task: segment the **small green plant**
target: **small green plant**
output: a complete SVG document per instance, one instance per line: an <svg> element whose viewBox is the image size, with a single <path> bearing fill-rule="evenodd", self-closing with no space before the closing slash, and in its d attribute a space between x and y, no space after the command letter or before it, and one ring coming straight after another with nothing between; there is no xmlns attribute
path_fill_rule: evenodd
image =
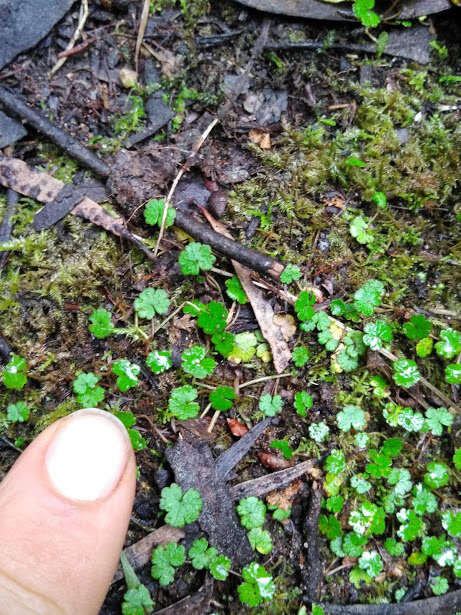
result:
<svg viewBox="0 0 461 615"><path fill-rule="evenodd" d="M126 359L119 359L113 363L112 372L118 376L116 382L119 389L123 392L136 386L139 382L138 377L141 369L139 365L133 363Z"/></svg>
<svg viewBox="0 0 461 615"><path fill-rule="evenodd" d="M134 302L134 307L137 313L141 318L152 319L157 314L166 314L169 308L170 302L166 292L162 289L148 288L141 292L138 298Z"/></svg>
<svg viewBox="0 0 461 615"><path fill-rule="evenodd" d="M249 530L263 526L266 512L266 506L261 500L253 496L241 499L237 507L237 511L240 516L242 526Z"/></svg>
<svg viewBox="0 0 461 615"><path fill-rule="evenodd" d="M135 451L143 450L148 446L146 441L137 430L133 428L136 422L136 418L131 411L116 411L115 415L123 424L127 430L132 446Z"/></svg>
<svg viewBox="0 0 461 615"><path fill-rule="evenodd" d="M461 337L459 332L451 328L446 329L441 331L440 336L441 340L435 344L435 349L438 355L446 359L451 359L461 351Z"/></svg>
<svg viewBox="0 0 461 615"><path fill-rule="evenodd" d="M152 350L149 354L146 359L146 364L151 370L154 374L160 374L166 371L172 367L171 355L171 351L166 351Z"/></svg>
<svg viewBox="0 0 461 615"><path fill-rule="evenodd" d="M376 204L377 206L382 209L386 209L387 207L387 199L386 195L382 192L376 192L372 195L372 199Z"/></svg>
<svg viewBox="0 0 461 615"><path fill-rule="evenodd" d="M315 315L315 311L313 307L316 301L315 296L311 291L302 291L299 295L295 303L295 310L299 320L303 321L307 321L311 319Z"/></svg>
<svg viewBox="0 0 461 615"><path fill-rule="evenodd" d="M284 458L288 460L292 458L294 453L293 452L293 451L289 445L285 440L273 440L270 444L271 447L281 451Z"/></svg>
<svg viewBox="0 0 461 615"><path fill-rule="evenodd" d="M407 388L412 386L420 380L421 376L415 361L409 359L401 358L393 363L394 372L393 377L394 381L400 386Z"/></svg>
<svg viewBox="0 0 461 615"><path fill-rule="evenodd" d="M272 417L281 412L283 404L282 399L280 395L276 395L272 396L269 394L265 394L260 397L258 408L262 411L265 416Z"/></svg>
<svg viewBox="0 0 461 615"><path fill-rule="evenodd" d="M160 509L167 511L165 517L165 521L169 524L175 527L182 527L197 520L203 507L203 503L199 492L195 489L189 489L183 494L181 487L174 482L171 486L163 488L161 492L161 497L159 505Z"/></svg>
<svg viewBox="0 0 461 615"><path fill-rule="evenodd" d="M13 353L3 372L3 382L6 387L10 389L22 389L27 381L27 364L25 359Z"/></svg>
<svg viewBox="0 0 461 615"><path fill-rule="evenodd" d="M293 362L296 367L304 367L307 363L309 359L310 355L309 350L304 346L298 346L293 349L292 358Z"/></svg>
<svg viewBox="0 0 461 615"><path fill-rule="evenodd" d="M201 270L205 271L212 269L216 259L212 253L210 246L196 242L190 242L181 253L179 257L179 264L183 275L198 275Z"/></svg>
<svg viewBox="0 0 461 615"><path fill-rule="evenodd" d="M433 578L433 581L430 586L435 596L436 595L441 595L445 594L448 590L449 584L448 586L448 581L445 577L441 576L437 576Z"/></svg>
<svg viewBox="0 0 461 615"><path fill-rule="evenodd" d="M232 402L235 398L235 392L233 388L226 386L218 386L215 390L211 392L209 397L210 403L213 408L218 411L225 411L229 410L232 406Z"/></svg>
<svg viewBox="0 0 461 615"><path fill-rule="evenodd" d="M415 314L411 316L409 321L402 326L403 331L407 338L411 340L420 340L427 337L431 331L432 325L430 321L428 321L424 315Z"/></svg>
<svg viewBox="0 0 461 615"><path fill-rule="evenodd" d="M185 563L185 550L183 546L173 543L169 543L163 546L159 546L154 549L152 556L151 576L158 581L161 586L165 586L173 582L175 574L175 569Z"/></svg>
<svg viewBox="0 0 461 615"><path fill-rule="evenodd" d="M145 205L144 212L144 216L146 223L153 226L158 225L160 226L162 221L165 207L165 203L164 199L152 199ZM167 228L173 225L176 216L176 212L174 208L168 207L165 223L165 227Z"/></svg>
<svg viewBox="0 0 461 615"><path fill-rule="evenodd" d="M461 384L461 364L451 364L445 367L445 381L450 384Z"/></svg>
<svg viewBox="0 0 461 615"><path fill-rule="evenodd" d="M103 388L97 385L101 378L90 372L88 373L82 373L73 381L73 389L77 396L77 400L82 407L85 408L98 407L99 402L103 400L105 395Z"/></svg>
<svg viewBox="0 0 461 615"><path fill-rule="evenodd" d="M100 308L93 311L90 316L89 319L91 323L89 327L90 332L98 339L102 339L107 337L113 333L115 328L111 320L111 316L109 312L104 308Z"/></svg>
<svg viewBox="0 0 461 615"><path fill-rule="evenodd" d="M362 409L357 406L353 405L347 405L338 413L337 418L337 422L338 428L342 431L346 432L353 428L358 431L362 430L366 425L366 418L365 414Z"/></svg>
<svg viewBox="0 0 461 615"><path fill-rule="evenodd" d="M127 588L123 597L122 610L122 615L145 615L151 614L155 605L148 590L139 580L128 560L123 550L120 558Z"/></svg>
<svg viewBox="0 0 461 615"><path fill-rule="evenodd" d="M210 572L215 579L220 581L224 581L228 577L228 573L230 569L231 565L231 560L224 555L218 555L210 564L209 568Z"/></svg>
<svg viewBox="0 0 461 615"><path fill-rule="evenodd" d="M189 550L188 555L191 560L191 564L195 569L200 570L209 567L211 563L218 555L218 551L213 547L209 547L208 542L205 538L195 539Z"/></svg>
<svg viewBox="0 0 461 615"><path fill-rule="evenodd" d="M312 396L305 391L300 391L295 393L294 405L298 414L301 416L306 417L307 415L307 409L313 407L313 401Z"/></svg>
<svg viewBox="0 0 461 615"><path fill-rule="evenodd" d="M238 277L234 275L229 279L225 281L226 292L230 299L236 301L240 304L248 303L248 299L246 294L244 290Z"/></svg>
<svg viewBox="0 0 461 615"><path fill-rule="evenodd" d="M129 95L130 105L130 109L125 113L118 117L114 124L114 131L116 135L124 135L128 133L137 131L142 124L142 120L145 116L144 106L142 97L138 95Z"/></svg>
<svg viewBox="0 0 461 615"><path fill-rule="evenodd" d="M365 282L365 284L354 293L354 307L359 313L365 316L371 316L374 312L374 308L380 305L385 290L382 281L372 279Z"/></svg>
<svg viewBox="0 0 461 615"><path fill-rule="evenodd" d="M429 463L426 467L427 472L424 476L423 480L425 485L432 489L436 489L443 486L447 484L449 480L449 469L447 465L443 463L434 461Z"/></svg>
<svg viewBox="0 0 461 615"><path fill-rule="evenodd" d="M351 236L355 238L360 244L364 244L366 245L371 244L374 240L374 234L370 231L369 222L365 217L361 216L355 216L350 223L349 229Z"/></svg>
<svg viewBox="0 0 461 615"><path fill-rule="evenodd" d="M262 554L266 555L271 552L273 546L271 538L269 532L259 527L251 529L248 533L248 539L253 550L257 551Z"/></svg>
<svg viewBox="0 0 461 615"><path fill-rule="evenodd" d="M364 551L361 555L358 562L359 567L363 570L372 578L376 577L381 572L383 568L383 564L382 560L380 556L376 550L370 551Z"/></svg>
<svg viewBox="0 0 461 615"><path fill-rule="evenodd" d="M315 442L320 443L324 441L328 436L330 432L328 425L322 421L318 423L312 423L309 427L308 432L309 430L309 435Z"/></svg>
<svg viewBox="0 0 461 615"><path fill-rule="evenodd" d="M359 19L363 26L375 28L374 27L378 26L381 20L380 16L372 10L375 5L375 0L354 0L353 9L355 16Z"/></svg>
<svg viewBox="0 0 461 615"><path fill-rule="evenodd" d="M267 572L264 567L256 562L252 562L243 568L242 573L243 582L238 587L238 592L241 602L251 607L257 606L263 602L273 598L275 591L275 585L272 577Z"/></svg>
<svg viewBox="0 0 461 615"><path fill-rule="evenodd" d="M301 272L298 266L293 264L287 264L284 269L280 276L280 280L285 284L289 284L294 281L300 279L301 275Z"/></svg>
<svg viewBox="0 0 461 615"><path fill-rule="evenodd" d="M452 424L454 419L452 414L444 407L427 409L425 413L425 421L421 431L426 432L430 431L435 436L441 436L443 431L443 427L450 427Z"/></svg>
<svg viewBox="0 0 461 615"><path fill-rule="evenodd" d="M7 408L7 419L12 423L22 422L26 422L29 418L30 414L30 407L24 402L20 401L14 404L10 404Z"/></svg>
<svg viewBox="0 0 461 615"><path fill-rule="evenodd" d="M182 365L183 370L197 378L205 378L206 376L211 374L216 366L214 359L210 357L206 357L206 348L197 345L195 345L183 351L181 355Z"/></svg>
<svg viewBox="0 0 461 615"><path fill-rule="evenodd" d="M168 407L172 415L181 420L186 420L197 417L199 411L199 405L195 400L197 397L197 390L189 385L183 385L185 386L174 388L169 397Z"/></svg>
<svg viewBox="0 0 461 615"><path fill-rule="evenodd" d="M393 340L392 328L383 320L378 320L372 323L367 323L364 328L365 334L363 337L363 343L371 349L375 351L383 348L384 344Z"/></svg>

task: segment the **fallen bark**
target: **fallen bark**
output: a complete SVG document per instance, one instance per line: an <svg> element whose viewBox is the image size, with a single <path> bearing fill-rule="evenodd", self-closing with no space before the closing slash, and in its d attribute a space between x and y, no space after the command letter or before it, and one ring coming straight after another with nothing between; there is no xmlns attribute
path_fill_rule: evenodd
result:
<svg viewBox="0 0 461 615"><path fill-rule="evenodd" d="M309 599L316 600L322 575L322 566L319 551L319 541L318 518L321 510L323 491L322 487L313 480L311 491L310 498L303 526L304 544L306 550L305 561L305 565L300 569L305 586L305 592Z"/></svg>
<svg viewBox="0 0 461 615"><path fill-rule="evenodd" d="M64 183L45 173L38 172L32 169L25 163L19 159L9 158L0 153L0 184L38 201L46 203L55 199L64 187ZM126 223L122 218L114 217L98 204L85 196L71 211L71 215L77 215L134 244L151 260L155 260L153 253L146 247L138 237L128 231Z"/></svg>
<svg viewBox="0 0 461 615"><path fill-rule="evenodd" d="M195 593L187 596L179 601L169 606L154 612L154 615L201 615L208 611L209 604L211 600L214 586L214 580L209 576L207 576L204 585Z"/></svg>
<svg viewBox="0 0 461 615"><path fill-rule="evenodd" d="M149 562L152 554L153 548L158 545L164 545L172 542L176 543L183 539L185 535L184 530L180 528L176 528L168 525L165 525L148 534L140 540L126 548L124 551L127 558L133 569L137 570ZM124 575L121 566L119 566L110 584L112 584L122 579Z"/></svg>
<svg viewBox="0 0 461 615"><path fill-rule="evenodd" d="M266 419L258 423L254 426L243 436L235 443L218 457L215 463L216 471L219 477L224 480L228 480L232 470L248 452L271 422L271 418L266 418Z"/></svg>
<svg viewBox="0 0 461 615"><path fill-rule="evenodd" d="M327 603L318 603L328 615L455 615L456 612L461 610L461 590L459 590L439 596L407 603L368 605L362 604L345 606Z"/></svg>
<svg viewBox="0 0 461 615"><path fill-rule="evenodd" d="M19 199L19 194L13 190L9 189L7 190L6 207L3 220L0 226L0 243L8 241L11 237L13 226L12 218L16 212ZM0 271L4 267L8 259L9 251L0 252Z"/></svg>
<svg viewBox="0 0 461 615"><path fill-rule="evenodd" d="M296 465L290 468L267 474L256 479L251 480L235 485L231 489L231 496L235 500L251 496L260 496L272 491L280 489L287 486L297 478L303 475L317 463L316 458Z"/></svg>
<svg viewBox="0 0 461 615"><path fill-rule="evenodd" d="M4 87L0 85L0 101L6 110L10 113L24 120L38 131L46 136L84 166L101 176L105 177L110 174L110 168L103 162L92 152L79 143L75 138L67 134L50 122L39 113L29 106L20 98Z"/></svg>

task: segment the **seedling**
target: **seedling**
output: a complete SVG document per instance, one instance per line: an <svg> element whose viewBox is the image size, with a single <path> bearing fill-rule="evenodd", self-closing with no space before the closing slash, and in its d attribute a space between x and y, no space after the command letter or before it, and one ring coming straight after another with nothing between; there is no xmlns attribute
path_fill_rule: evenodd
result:
<svg viewBox="0 0 461 615"><path fill-rule="evenodd" d="M436 596L445 594L448 590L448 582L446 578L442 576L437 576L433 578L433 581L430 586L433 592Z"/></svg>
<svg viewBox="0 0 461 615"><path fill-rule="evenodd" d="M281 412L283 403L282 399L280 395L276 395L272 396L269 394L265 394L260 397L259 403L259 408L265 416L272 417Z"/></svg>
<svg viewBox="0 0 461 615"><path fill-rule="evenodd" d="M130 564L123 550L120 558L127 588L122 605L122 615L144 615L152 613L153 609L155 605L148 590L139 580L134 570Z"/></svg>
<svg viewBox="0 0 461 615"><path fill-rule="evenodd" d="M189 550L188 555L191 560L191 564L195 569L200 570L209 567L211 563L218 555L218 551L213 547L208 547L208 542L205 538L195 539Z"/></svg>
<svg viewBox="0 0 461 615"><path fill-rule="evenodd" d="M158 225L160 226L163 218L165 203L164 199L151 199L146 205L144 211L144 216L146 223L153 226ZM174 208L168 207L168 209L165 221L165 228L172 226L175 220L176 212Z"/></svg>
<svg viewBox="0 0 461 615"><path fill-rule="evenodd" d="M372 199L376 204L377 206L382 209L386 209L387 207L387 199L386 195L382 192L376 192L372 195Z"/></svg>
<svg viewBox="0 0 461 615"><path fill-rule="evenodd" d="M154 374L160 374L166 371L172 367L171 355L171 351L166 351L152 350L149 354L146 359L146 364L151 370Z"/></svg>
<svg viewBox="0 0 461 615"><path fill-rule="evenodd" d="M358 431L363 429L366 425L366 417L364 412L358 406L350 405L346 405L342 411L338 413L337 418L337 422L338 428L342 431L346 432L353 428Z"/></svg>
<svg viewBox="0 0 461 615"><path fill-rule="evenodd" d="M280 276L280 280L285 284L289 284L294 281L300 279L301 275L301 272L298 266L293 264L287 264Z"/></svg>
<svg viewBox="0 0 461 615"><path fill-rule="evenodd" d="M90 372L88 373L82 373L73 381L73 390L77 395L77 399L80 405L84 408L98 407L99 402L103 401L105 394L103 388L97 385L101 378Z"/></svg>
<svg viewBox="0 0 461 615"><path fill-rule="evenodd" d="M435 349L438 355L446 359L451 359L461 351L461 337L459 332L452 329L452 328L448 328L441 331L440 336L441 340L435 344Z"/></svg>
<svg viewBox="0 0 461 615"><path fill-rule="evenodd" d="M273 546L271 538L269 532L259 527L251 529L248 533L248 539L253 550L265 555L271 552Z"/></svg>
<svg viewBox="0 0 461 615"><path fill-rule="evenodd" d="M258 606L261 602L269 600L274 597L275 589L275 585L271 576L266 571L264 567L255 562L252 562L243 568L242 573L243 582L238 587L238 591L241 602L251 607Z"/></svg>
<svg viewBox="0 0 461 615"><path fill-rule="evenodd" d="M355 238L359 243L367 245L372 243L374 239L373 233L370 231L369 222L365 217L361 216L356 216L350 223L349 229L350 229L351 236Z"/></svg>
<svg viewBox="0 0 461 615"><path fill-rule="evenodd" d="M380 305L385 290L382 282L378 280L368 280L363 286L354 293L354 307L359 313L365 316L371 316L374 312L374 308Z"/></svg>
<svg viewBox="0 0 461 615"><path fill-rule="evenodd" d="M248 303L248 299L244 290L238 277L234 275L229 279L225 283L227 295L234 301L236 301L240 304Z"/></svg>
<svg viewBox="0 0 461 615"><path fill-rule="evenodd" d="M292 358L293 362L296 367L304 367L308 361L310 355L309 351L306 347L302 346L298 346L293 349Z"/></svg>
<svg viewBox="0 0 461 615"><path fill-rule="evenodd" d="M210 403L213 408L218 411L225 411L229 410L232 406L232 402L235 398L235 392L233 388L226 386L218 386L215 390L211 392L209 397Z"/></svg>
<svg viewBox="0 0 461 615"><path fill-rule="evenodd" d="M216 259L212 253L210 246L196 242L192 242L182 251L179 257L179 264L183 275L198 275L201 270L206 271L212 268Z"/></svg>
<svg viewBox="0 0 461 615"><path fill-rule="evenodd" d="M147 446L147 442L141 435L138 431L132 428L136 424L136 419L132 412L128 411L116 411L115 415L123 424L126 428L132 445L135 451L144 450Z"/></svg>
<svg viewBox="0 0 461 615"><path fill-rule="evenodd" d="M327 439L330 431L328 425L322 421L318 423L314 423L309 426L309 435L315 442L320 443Z"/></svg>
<svg viewBox="0 0 461 615"><path fill-rule="evenodd" d="M157 580L161 586L165 586L173 582L175 574L175 569L185 563L185 550L183 546L173 543L169 543L163 546L159 546L154 549L152 556L152 560L151 574L153 578Z"/></svg>
<svg viewBox="0 0 461 615"><path fill-rule="evenodd" d="M113 333L115 328L111 320L111 314L105 309L101 308L93 311L89 318L89 319L92 324L89 325L89 329L92 334L98 339L102 339L107 337Z"/></svg>
<svg viewBox="0 0 461 615"><path fill-rule="evenodd" d="M212 575L216 580L223 581L227 579L229 570L231 566L231 560L224 555L219 555L210 563L209 570Z"/></svg>
<svg viewBox="0 0 461 615"><path fill-rule="evenodd" d="M445 367L445 381L450 384L461 384L461 364L451 364Z"/></svg>
<svg viewBox="0 0 461 615"><path fill-rule="evenodd" d="M396 517L401 523L401 524L396 534L405 542L413 541L417 538L422 535L425 529L425 524L422 520L413 510L409 510L404 507L397 512Z"/></svg>
<svg viewBox="0 0 461 615"><path fill-rule="evenodd" d="M294 405L296 409L298 414L303 417L307 417L307 409L313 407L313 401L312 396L305 391L300 391L295 393L295 398Z"/></svg>
<svg viewBox="0 0 461 615"><path fill-rule="evenodd" d="M270 443L271 447L281 451L283 455L284 458L288 460L292 458L293 456L293 451L289 445L285 440L275 440Z"/></svg>
<svg viewBox="0 0 461 615"><path fill-rule="evenodd" d="M183 494L181 487L174 482L170 487L166 487L162 489L159 507L166 512L165 521L169 524L175 527L182 527L197 520L203 507L203 503L199 492L194 489L189 489Z"/></svg>
<svg viewBox="0 0 461 615"><path fill-rule="evenodd" d="M415 340L420 340L427 337L431 331L432 325L430 321L428 321L424 315L415 314L411 316L410 321L406 323L402 326L403 331L408 339Z"/></svg>
<svg viewBox="0 0 461 615"><path fill-rule="evenodd" d="M28 405L24 402L20 401L15 404L10 404L7 408L7 419L12 423L22 422L26 422L29 418L30 414L30 409Z"/></svg>
<svg viewBox="0 0 461 615"><path fill-rule="evenodd" d="M206 357L206 348L197 345L195 345L183 351L181 355L182 365L183 370L197 378L205 378L206 376L211 374L216 366L216 362L210 357Z"/></svg>
<svg viewBox="0 0 461 615"><path fill-rule="evenodd" d="M172 415L181 420L186 420L197 417L199 411L199 405L195 400L197 397L197 390L189 385L185 385L172 390L169 400L168 407Z"/></svg>
<svg viewBox="0 0 461 615"><path fill-rule="evenodd" d="M152 319L157 314L164 314L168 311L170 303L166 292L162 289L148 288L141 292L138 298L134 302L134 307L137 313L141 318Z"/></svg>
<svg viewBox="0 0 461 615"><path fill-rule="evenodd" d="M263 526L266 512L266 506L261 500L253 496L241 499L237 507L237 511L240 516L242 526L249 530Z"/></svg>
<svg viewBox="0 0 461 615"><path fill-rule="evenodd" d="M424 433L429 431L435 436L441 436L443 431L443 426L450 427L454 421L453 416L444 406L439 408L430 408L426 410L426 415L422 430Z"/></svg>
<svg viewBox="0 0 461 615"><path fill-rule="evenodd" d="M141 369L139 365L132 363L126 359L120 359L113 363L112 372L118 376L116 382L119 389L123 392L136 386L139 382L138 375Z"/></svg>
<svg viewBox="0 0 461 615"><path fill-rule="evenodd" d="M420 380L421 376L416 364L413 360L403 358L393 362L394 371L393 378L396 383L400 386L407 388L411 387Z"/></svg>
<svg viewBox="0 0 461 615"><path fill-rule="evenodd" d="M393 337L391 327L384 321L378 320L372 323L367 323L364 328L365 334L363 337L363 343L371 349L375 351L381 349L385 343L392 341Z"/></svg>
<svg viewBox="0 0 461 615"><path fill-rule="evenodd" d="M426 467L427 471L423 479L425 485L432 489L436 489L443 486L447 484L449 480L449 469L446 464L434 461L429 463Z"/></svg>
<svg viewBox="0 0 461 615"><path fill-rule="evenodd" d="M382 571L383 567L383 563L380 556L376 550L370 551L364 551L360 557L358 563L359 567L362 569L372 578L376 577Z"/></svg>
<svg viewBox="0 0 461 615"><path fill-rule="evenodd" d="M297 300L295 303L295 310L297 314L299 320L304 321L310 320L314 316L315 312L313 306L316 302L314 294L310 291L302 291L299 295Z"/></svg>
<svg viewBox="0 0 461 615"><path fill-rule="evenodd" d="M27 364L25 359L15 354L12 354L11 358L7 364L3 372L3 382L6 387L10 389L22 389L27 381Z"/></svg>
<svg viewBox="0 0 461 615"><path fill-rule="evenodd" d="M374 28L380 23L381 19L379 15L372 10L375 5L375 0L354 0L353 11L356 17L361 21L362 25L366 27L370 27Z"/></svg>

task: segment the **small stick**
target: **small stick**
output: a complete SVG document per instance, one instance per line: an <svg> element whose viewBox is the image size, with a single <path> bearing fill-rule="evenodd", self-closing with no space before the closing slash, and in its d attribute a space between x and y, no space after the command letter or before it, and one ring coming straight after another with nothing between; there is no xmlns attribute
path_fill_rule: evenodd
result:
<svg viewBox="0 0 461 615"><path fill-rule="evenodd" d="M88 0L82 0L81 3L78 25L67 46L65 52L70 52L73 48L76 42L80 36L82 31L84 27L89 14L88 4ZM60 57L50 72L50 78L63 66L66 61L69 54Z"/></svg>
<svg viewBox="0 0 461 615"><path fill-rule="evenodd" d="M287 377L293 375L290 373L286 373L282 374L278 374L267 376L261 377L251 380L239 385L239 389L246 387L251 386L258 383L275 379L278 379L283 377Z"/></svg>
<svg viewBox="0 0 461 615"><path fill-rule="evenodd" d="M200 418L204 418L208 413L211 407L211 403L209 403L204 410L200 416Z"/></svg>
<svg viewBox="0 0 461 615"><path fill-rule="evenodd" d="M219 122L218 118L214 118L210 123L194 146L191 154L186 161L181 167L174 180L166 199L160 227L160 229L156 245L154 251L154 255L157 255L160 243L162 239L164 232L168 208L170 204L176 188L181 178L189 168L188 164L199 150L214 127Z"/></svg>
<svg viewBox="0 0 461 615"><path fill-rule="evenodd" d="M220 415L220 411L216 410L214 414L207 429L207 433L211 433Z"/></svg>
<svg viewBox="0 0 461 615"><path fill-rule="evenodd" d="M76 46L71 49L62 51L58 54L58 58L64 58L69 56L74 55L83 51L86 49L97 40L96 37L93 37L88 39L80 44Z"/></svg>
<svg viewBox="0 0 461 615"><path fill-rule="evenodd" d="M134 58L136 75L139 71L139 55L141 46L145 32L149 16L150 0L144 0L138 31L136 42L135 51L135 56Z"/></svg>

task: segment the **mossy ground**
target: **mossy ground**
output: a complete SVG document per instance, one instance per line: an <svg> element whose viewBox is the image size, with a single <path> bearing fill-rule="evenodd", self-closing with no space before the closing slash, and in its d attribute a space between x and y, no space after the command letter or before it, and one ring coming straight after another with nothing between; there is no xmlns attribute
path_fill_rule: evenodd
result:
<svg viewBox="0 0 461 615"><path fill-rule="evenodd" d="M435 51L432 63L423 68L401 61L336 56L330 52L302 57L294 54L264 55L256 61L252 87L287 88L291 101L281 124L272 128L272 146L269 152L247 142L240 145L258 160L257 171L248 181L232 186L225 220L241 241L284 261L298 264L303 274L298 287L313 283L324 291L325 298L350 298L366 279L375 278L385 283L387 294L379 313L397 326L416 310L423 310L435 325L459 327L460 198L459 194L461 127L459 106L460 84L453 77L459 68L459 50L449 44L448 62ZM133 325L133 301L151 278L152 267L136 249L70 215L59 225L38 235L28 227L39 204L22 198L12 238L17 241L0 279L0 330L14 351L27 359L30 378L24 391L0 390L1 408L22 399L32 406L32 418L25 424L9 425L4 412L0 414L1 433L11 441L22 436L26 443L49 423L78 408L71 386L79 371L94 371L107 391L107 408L125 408L152 419L170 437L166 407L170 390L185 383L184 373L173 371L156 378L143 378L139 387L126 396L117 391L108 365L119 356L142 362L150 348L140 338L119 336L103 342L92 338L88 330L88 314L97 307L111 308L117 327ZM194 47L194 36L211 32L210 22L198 25L197 18L209 14L207 2L183 2L173 46L183 62L175 75L162 81L178 114L176 125L180 135L188 112L216 111L216 103L223 100L223 72L244 69L256 37L249 30L232 45L205 52ZM379 400L372 396L374 366L362 364L355 372L338 374L331 371L330 356L312 336L299 333L296 340L310 347L312 356L308 366L276 384L288 401L294 390L308 387L316 401L310 419L333 424L338 405L359 403L370 414L370 442L379 444L382 426L377 417ZM402 578L387 577L363 588L359 595L350 585L346 571L324 579L322 594L325 599L378 602L391 599L402 579L409 587L420 573L407 567ZM160 256L155 285L166 288L175 308L189 299L223 300L223 282L214 272L196 281L183 278L176 284L161 264L166 255ZM315 444L308 436L305 422L293 413L283 415L279 424L259 443L264 450L273 438L284 438L303 456L322 454L338 442L335 433L327 446ZM267 566L277 578L277 596L268 608L255 609L259 613L295 613L302 601L295 569L274 556ZM140 417L139 422L150 447L137 455L140 471L138 502L156 503L158 492L152 485L154 473L161 466L164 443L148 433L148 423ZM176 348L177 355L191 341L201 341L193 324L172 320L154 339L159 348ZM35 161L64 181L71 182L78 165L48 145L37 145ZM246 390L234 406L232 415L249 424L261 416L255 406L262 389ZM457 392L443 380L443 366L435 357L418 362L423 375L450 397ZM272 373L271 364L254 357L238 366L240 382ZM224 121L216 141L223 150L233 141L241 110L238 105ZM320 34L312 25L286 21L276 27L291 40ZM446 461L457 443L455 425L451 436L431 444L431 454ZM213 9L214 15L236 28L241 7L223 2ZM365 219L370 240L362 245L350 234L350 222L359 215ZM208 384L232 383L236 370L223 360ZM223 420L218 425L214 446L218 452L232 443ZM286 534L274 523L275 554L288 556ZM238 468L242 481L264 471L250 458ZM232 586L217 601L227 601L223 612L240 613ZM409 440L402 454L401 466L412 468L416 442ZM250 243L245 238L245 229L253 215L260 217L260 225ZM366 62L372 67L373 83L360 83L359 71ZM401 334L396 345L405 357L415 351ZM372 199L377 191L386 194L388 206L380 209ZM2 470L7 470L15 454L1 449ZM341 445L346 454L354 450L352 436L342 436ZM304 103L307 82L316 96L315 103ZM322 550L326 568L331 567L333 556L326 546ZM453 498L457 474L453 474L453 489L447 489L442 501ZM135 525L128 534L131 542L141 535ZM201 94L188 97L181 94L186 86ZM146 523L155 525L158 516L152 512ZM229 270L230 264L222 259L217 265ZM0 218L6 201L0 196ZM170 594L181 598L181 587ZM111 147L121 145L112 135ZM271 380L264 391L274 392ZM332 36L323 25L322 36ZM168 237L177 243L183 235ZM187 42L188 54L180 50ZM337 70L342 59L346 68ZM176 4L168 1L160 9ZM280 312L290 308L278 304ZM261 18L251 15L256 25ZM364 163L357 167L350 159Z"/></svg>

